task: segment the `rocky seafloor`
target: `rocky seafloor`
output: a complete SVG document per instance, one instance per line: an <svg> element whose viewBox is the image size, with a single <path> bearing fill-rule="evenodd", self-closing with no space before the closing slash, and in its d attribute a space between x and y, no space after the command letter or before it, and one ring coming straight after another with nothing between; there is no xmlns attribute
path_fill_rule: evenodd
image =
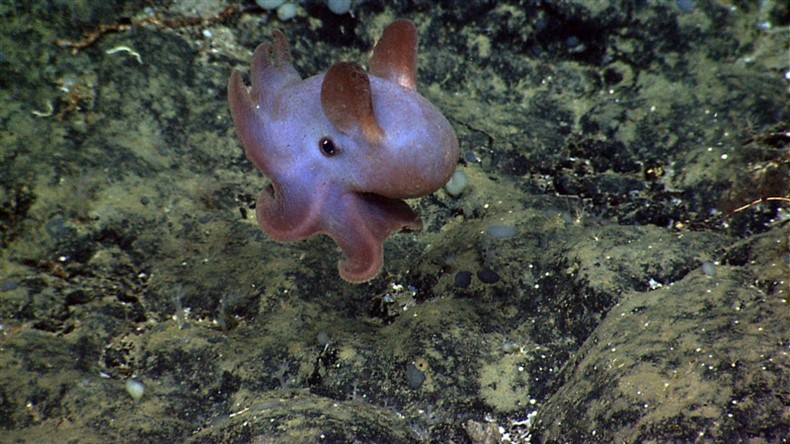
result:
<svg viewBox="0 0 790 444"><path fill-rule="evenodd" d="M325 442L329 443L664 442L786 442L790 433L790 61L790 7L781 1L628 1L354 2L350 14L335 15L321 2L304 2L287 22L247 1L234 10L221 1L0 1L0 442ZM458 197L443 191L409 202L423 216L423 230L395 235L386 243L383 274L366 285L349 285L337 276L338 248L326 236L284 246L268 239L255 223L255 196L268 182L245 157L228 112L226 86L232 68L248 71L252 50L278 27L287 35L297 70L306 78L343 59L363 63L384 26L399 16L413 20L419 31L418 90L441 110L457 131L462 153L458 166L470 182ZM130 397L129 381L143 383L142 398Z"/></svg>

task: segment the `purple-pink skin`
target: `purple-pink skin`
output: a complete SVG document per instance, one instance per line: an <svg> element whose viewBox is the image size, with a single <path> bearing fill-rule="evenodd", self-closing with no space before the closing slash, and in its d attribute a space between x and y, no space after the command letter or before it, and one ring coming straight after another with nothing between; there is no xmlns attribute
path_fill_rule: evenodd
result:
<svg viewBox="0 0 790 444"><path fill-rule="evenodd" d="M277 242L293 242L321 234L329 235L344 251L338 265L341 278L353 283L367 282L377 276L383 266L383 242L393 232L421 229L421 220L403 199L428 195L443 186L454 172L459 152L457 139L451 125L437 109L416 91L417 29L411 21L400 19L387 26L371 57L369 74L355 63L337 62L325 73L302 80L292 64L292 58L284 34L278 30L273 32L274 42L259 45L253 56L250 79L253 87L249 93L238 70L233 71L227 88L232 117L249 159L270 179L271 184L260 193L257 202L257 217L262 230Z"/></svg>

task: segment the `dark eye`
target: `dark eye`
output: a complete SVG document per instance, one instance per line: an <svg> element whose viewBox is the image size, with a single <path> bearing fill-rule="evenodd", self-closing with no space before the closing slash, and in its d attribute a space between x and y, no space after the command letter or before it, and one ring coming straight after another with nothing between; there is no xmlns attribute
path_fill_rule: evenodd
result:
<svg viewBox="0 0 790 444"><path fill-rule="evenodd" d="M319 140L319 147L321 151L325 156L330 157L335 156L339 151L338 147L335 144L329 137L324 137Z"/></svg>

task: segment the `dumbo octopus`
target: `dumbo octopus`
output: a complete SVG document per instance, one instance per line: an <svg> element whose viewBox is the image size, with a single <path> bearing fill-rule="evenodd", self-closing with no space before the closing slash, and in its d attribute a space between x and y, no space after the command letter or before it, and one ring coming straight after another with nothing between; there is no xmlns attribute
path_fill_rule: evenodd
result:
<svg viewBox="0 0 790 444"><path fill-rule="evenodd" d="M338 263L340 277L352 283L368 282L379 273L383 264L383 242L393 232L421 229L421 220L403 199L428 195L443 186L453 174L458 157L458 142L452 127L442 114L416 90L417 29L410 20L400 19L387 26L373 50L369 63L369 74L356 63L336 62L327 72L302 80L292 64L292 58L284 34L278 30L273 31L273 43L260 44L253 54L250 78L252 87L249 93L238 70L232 72L228 87L230 110L247 156L272 183L258 195L256 210L259 226L276 242L291 242L322 234L330 236L345 253Z"/></svg>

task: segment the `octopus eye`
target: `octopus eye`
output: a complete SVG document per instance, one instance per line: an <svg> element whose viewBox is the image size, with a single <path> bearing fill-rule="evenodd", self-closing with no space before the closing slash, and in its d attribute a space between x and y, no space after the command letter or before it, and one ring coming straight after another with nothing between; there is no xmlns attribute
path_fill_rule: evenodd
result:
<svg viewBox="0 0 790 444"><path fill-rule="evenodd" d="M338 154L339 149L331 139L327 137L324 137L319 140L318 144L321 151L324 156L328 157L332 157Z"/></svg>

